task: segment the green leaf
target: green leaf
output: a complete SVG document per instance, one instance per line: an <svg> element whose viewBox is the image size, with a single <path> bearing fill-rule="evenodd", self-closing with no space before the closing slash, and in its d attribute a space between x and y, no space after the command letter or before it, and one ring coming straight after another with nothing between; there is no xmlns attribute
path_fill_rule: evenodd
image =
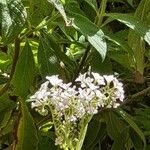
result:
<svg viewBox="0 0 150 150"><path fill-rule="evenodd" d="M104 32L105 34L105 38L109 40L110 41L111 41L117 45L119 45L122 49L123 50L126 52L128 52L132 57L133 55L134 54L132 49L128 44L128 43L119 37L118 37L114 34Z"/></svg>
<svg viewBox="0 0 150 150"><path fill-rule="evenodd" d="M92 120L91 123L89 123L88 129L86 135L85 141L86 149L88 149L93 143L97 137L100 129L101 127L101 123L100 122L96 120Z"/></svg>
<svg viewBox="0 0 150 150"><path fill-rule="evenodd" d="M60 13L62 16L67 26L68 25L69 25L70 20L69 19L67 16L62 3L61 0L48 0L48 2L52 3Z"/></svg>
<svg viewBox="0 0 150 150"><path fill-rule="evenodd" d="M41 125L39 129L43 132L48 132L53 126L53 122L49 121L51 122L44 123L42 126Z"/></svg>
<svg viewBox="0 0 150 150"><path fill-rule="evenodd" d="M103 61L106 55L107 48L106 43L104 38L104 34L102 30L101 29L97 29L99 28L87 18L80 14L73 12L72 11L67 9L68 12L69 10L69 15L67 16L66 14L63 6L61 2L60 4L60 1L52 0L48 0L52 2L53 2L55 6L60 13L63 17L65 21L67 26L72 26L77 30L81 32L87 39L92 46L99 52L102 57Z"/></svg>
<svg viewBox="0 0 150 150"><path fill-rule="evenodd" d="M41 136L39 140L41 140L39 142L39 146L38 150L61 150L57 147L59 146L56 146L54 141L49 138L45 136Z"/></svg>
<svg viewBox="0 0 150 150"><path fill-rule="evenodd" d="M12 83L14 87L14 93L18 95L18 96L25 97L28 93L28 91L33 82L35 67L34 59L33 54L31 50L30 46L28 42L26 42L25 46L23 47L25 48L23 48L18 61L17 64L14 76L13 75Z"/></svg>
<svg viewBox="0 0 150 150"><path fill-rule="evenodd" d="M24 26L26 21L27 15L26 11L22 3L21 4L21 0L1 0L0 3L0 13L1 11L0 18L0 26L2 27L0 31L0 36L2 36L2 42L6 43L5 44L9 43L14 40L15 37L20 33Z"/></svg>
<svg viewBox="0 0 150 150"><path fill-rule="evenodd" d="M102 122L100 124L100 128L98 134L97 132L97 137L96 138L90 145L87 143L86 142L86 138L85 141L85 147L89 146L88 147L88 150L95 150L93 149L97 146L95 145L102 143L103 140L106 135L106 124ZM85 149L87 149L86 147Z"/></svg>
<svg viewBox="0 0 150 150"><path fill-rule="evenodd" d="M150 29L146 24L142 23L142 21L138 19L137 19L134 17L130 15L126 14L115 13L111 13L106 15L106 16L110 17L119 21L123 23L128 26L128 27L132 29L142 37L144 38L146 42L150 45Z"/></svg>
<svg viewBox="0 0 150 150"><path fill-rule="evenodd" d="M150 112L150 107L145 107L147 108L141 108L136 110L135 113L136 113L135 117L134 117L136 122L141 126L141 129L142 127L144 131L150 131L150 114L149 116Z"/></svg>
<svg viewBox="0 0 150 150"><path fill-rule="evenodd" d="M129 32L128 38L128 42L131 47L133 50L135 58L136 64L135 68L136 70L137 71L141 73L142 76L144 72L145 62L144 58L145 48L145 44L144 42L139 35L137 35L135 31L131 30ZM135 12L134 17L138 19L142 22L148 25L149 23L146 17L147 17L148 12L150 11L150 6L149 8L150 2L149 0L141 0L141 1L138 6ZM150 34L148 33L147 34L149 38L150 36Z"/></svg>
<svg viewBox="0 0 150 150"><path fill-rule="evenodd" d="M132 68L131 61L132 60L128 55L127 53L122 50L115 50L117 51L113 50L115 51L109 51L108 53L108 57L114 60L120 64L124 67L130 70L131 72Z"/></svg>
<svg viewBox="0 0 150 150"><path fill-rule="evenodd" d="M125 128L126 126L125 122L123 122L119 116L113 111L109 110L111 111L108 110L107 112L104 112L103 116L106 122L107 126L107 130L108 134L111 138L111 139L116 140L121 133Z"/></svg>
<svg viewBox="0 0 150 150"><path fill-rule="evenodd" d="M111 150L131 150L132 146L133 148L132 142L129 135L129 128L125 128L125 129L121 131L120 135L118 135L117 140L116 138L111 148Z"/></svg>
<svg viewBox="0 0 150 150"><path fill-rule="evenodd" d="M97 10L97 4L95 0L83 0L86 2L95 10L96 13Z"/></svg>
<svg viewBox="0 0 150 150"><path fill-rule="evenodd" d="M131 130L130 133L130 137L132 141L133 145L136 150L142 150L143 146L142 140L141 139L138 135L134 130Z"/></svg>
<svg viewBox="0 0 150 150"><path fill-rule="evenodd" d="M70 15L73 19L73 24L72 24L74 28L78 30L86 37L89 42L100 54L103 60L104 60L105 56L106 56L107 46L104 38L104 34L102 30L97 28L97 26L85 17L79 14L71 13L71 15Z"/></svg>
<svg viewBox="0 0 150 150"><path fill-rule="evenodd" d="M128 3L132 6L133 6L133 0L127 0Z"/></svg>
<svg viewBox="0 0 150 150"><path fill-rule="evenodd" d="M51 14L53 10L52 5L46 0L27 0L26 4L27 2L26 7L27 7L29 11L28 16L29 22L30 20L31 25L35 26L39 25L42 21L42 20L48 16L51 16Z"/></svg>
<svg viewBox="0 0 150 150"><path fill-rule="evenodd" d="M101 57L98 52L94 50L90 55L91 55L90 58L90 62L89 63L91 67L91 70L94 72L96 72L102 75L103 74L112 74L113 73L112 69L112 65L109 58L107 56L106 58L102 63L102 61Z"/></svg>
<svg viewBox="0 0 150 150"><path fill-rule="evenodd" d="M4 72L6 70L7 70L8 67L11 63L11 59L10 55L7 54L0 51L0 70Z"/></svg>
<svg viewBox="0 0 150 150"><path fill-rule="evenodd" d="M9 95L8 94L4 94L4 95L0 97L0 112L5 111L7 111L13 109L16 105L16 103L9 99Z"/></svg>
<svg viewBox="0 0 150 150"><path fill-rule="evenodd" d="M52 35L44 33L43 34L44 39L47 41L47 44L51 49L58 59L58 60L62 61L65 65L68 65L66 66L70 69L74 69L75 65L75 63L69 59L69 58L61 49L61 48L57 42L56 44L56 42Z"/></svg>
<svg viewBox="0 0 150 150"><path fill-rule="evenodd" d="M139 128L135 122L133 120L131 116L124 111L120 109L116 110L116 112L128 123L131 127L139 136L143 142L144 146L143 145L143 150L146 148L146 141L143 133Z"/></svg>
<svg viewBox="0 0 150 150"><path fill-rule="evenodd" d="M41 73L43 76L44 77L48 75L57 74L58 74L59 65L59 61L55 54L53 52L51 48L49 47L47 39L46 39L42 37L40 37L40 42L39 44L37 58L38 56L38 63L40 68L39 68Z"/></svg>
<svg viewBox="0 0 150 150"><path fill-rule="evenodd" d="M80 9L80 4L81 6L80 2L79 2L72 0L71 1L66 3L65 6L65 11L66 9L68 13L68 11L71 12L69 11L76 13L77 13L83 16L86 16L84 12L82 12L84 11ZM81 3L83 4L83 2ZM84 5L82 5L82 6L83 6Z"/></svg>
<svg viewBox="0 0 150 150"><path fill-rule="evenodd" d="M8 135L7 134L12 132L14 128L14 124L15 126L14 121L11 117L5 125L7 125L5 127L1 129L0 134L0 139L2 135L3 138L4 135Z"/></svg>
<svg viewBox="0 0 150 150"><path fill-rule="evenodd" d="M0 123L0 131L6 126L10 119L12 114L12 110L8 110L10 111L1 112L3 115L2 121ZM0 118L1 120L1 116Z"/></svg>
<svg viewBox="0 0 150 150"><path fill-rule="evenodd" d="M19 127L18 125L17 135L18 139L15 150L37 150L38 142L38 140L36 128L34 124L34 122L29 112L27 107L24 102L22 103L21 101L20 105L21 103L21 117L19 121Z"/></svg>

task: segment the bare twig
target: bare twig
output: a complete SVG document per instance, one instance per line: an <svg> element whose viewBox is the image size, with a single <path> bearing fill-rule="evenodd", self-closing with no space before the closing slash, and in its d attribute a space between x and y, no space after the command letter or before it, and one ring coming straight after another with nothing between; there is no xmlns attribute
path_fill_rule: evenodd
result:
<svg viewBox="0 0 150 150"><path fill-rule="evenodd" d="M136 97L137 99L137 97L145 95L149 92L150 92L150 87L147 88L139 92L132 95L125 99L123 103L120 105L122 106L133 102L133 99L134 101Z"/></svg>
<svg viewBox="0 0 150 150"><path fill-rule="evenodd" d="M11 67L10 77L8 81L0 90L0 96L1 96L9 89L10 83L13 77L15 70L19 55L20 47L20 40L21 39L17 38L15 40L15 48L13 60L12 69Z"/></svg>
<svg viewBox="0 0 150 150"><path fill-rule="evenodd" d="M89 52L91 49L90 45L88 45L84 54L81 60L78 68L74 75L73 81L74 83L74 81L77 77L82 69L83 69L84 65L85 62Z"/></svg>

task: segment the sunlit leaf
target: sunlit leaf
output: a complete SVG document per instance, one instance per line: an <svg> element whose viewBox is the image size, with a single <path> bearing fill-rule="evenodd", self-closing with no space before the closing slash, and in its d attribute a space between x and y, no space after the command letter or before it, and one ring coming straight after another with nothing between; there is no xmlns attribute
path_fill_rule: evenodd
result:
<svg viewBox="0 0 150 150"><path fill-rule="evenodd" d="M72 13L71 16L73 19L73 27L81 32L87 39L90 43L100 54L103 60L104 60L105 56L106 56L107 48L106 42L104 38L104 34L102 30L97 28L98 27L85 17L80 15L81 14L76 14Z"/></svg>
<svg viewBox="0 0 150 150"><path fill-rule="evenodd" d="M106 16L110 17L119 21L123 23L133 30L137 33L142 37L144 38L146 42L150 45L150 28L148 26L138 19L137 19L134 17L130 15L126 14L113 13L111 14L107 14Z"/></svg>
<svg viewBox="0 0 150 150"><path fill-rule="evenodd" d="M20 33L24 26L26 21L27 15L26 11L22 3L21 4L21 0L1 0L0 3L0 13L1 11L0 18L1 22L0 23L1 29L0 36L2 36L2 40L5 44L10 42L13 41L16 36Z"/></svg>
<svg viewBox="0 0 150 150"><path fill-rule="evenodd" d="M128 41L128 42L130 46L133 50L135 58L136 63L135 70L139 72L140 72L141 75L143 75L145 64L144 58L145 48L145 42L141 39L140 35L136 34L137 33L133 30L129 30ZM138 6L134 14L134 17L140 20L141 22L149 24L147 18L148 20L147 16L147 12L149 12L150 10L150 6L149 8L150 2L149 0L141 0L141 1ZM150 32L146 32L145 36L144 37L145 40L148 41L150 40Z"/></svg>
<svg viewBox="0 0 150 150"><path fill-rule="evenodd" d="M63 4L61 1L62 0L48 0L48 2L53 3L51 4L55 4L54 5L58 11L59 11L63 18L67 26L69 23L69 18L68 18L64 9Z"/></svg>

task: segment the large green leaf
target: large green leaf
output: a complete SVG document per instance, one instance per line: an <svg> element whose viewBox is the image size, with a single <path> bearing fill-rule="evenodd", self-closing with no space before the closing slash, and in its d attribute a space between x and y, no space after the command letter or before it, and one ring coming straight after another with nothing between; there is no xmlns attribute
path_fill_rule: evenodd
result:
<svg viewBox="0 0 150 150"><path fill-rule="evenodd" d="M40 24L45 17L50 16L51 16L52 10L53 12L52 5L46 0L26 0L26 6L28 9L28 18L31 24L31 25L36 26Z"/></svg>
<svg viewBox="0 0 150 150"><path fill-rule="evenodd" d="M144 147L143 145L143 150L145 149L146 145L146 141L143 133L137 125L133 120L133 118L128 114L124 111L120 109L116 110L116 112L126 121L137 134L141 139L143 141Z"/></svg>
<svg viewBox="0 0 150 150"><path fill-rule="evenodd" d="M54 141L53 141L47 137L45 136L41 136L40 139L39 143L39 147L38 150L61 150L57 147L59 146L56 146Z"/></svg>
<svg viewBox="0 0 150 150"><path fill-rule="evenodd" d="M128 3L132 6L133 6L133 0L127 0Z"/></svg>
<svg viewBox="0 0 150 150"><path fill-rule="evenodd" d="M74 28L78 30L86 37L89 42L100 54L103 60L104 60L104 59L106 55L107 50L107 46L104 38L104 34L102 30L97 28L97 26L85 17L79 14L71 13L71 15L70 15L73 19L73 24L72 24Z"/></svg>
<svg viewBox="0 0 150 150"><path fill-rule="evenodd" d="M128 52L132 57L133 55L134 54L132 49L128 44L128 43L119 37L118 38L115 34L107 33L105 31L105 36L107 40L108 38L108 40L113 42L114 43L118 45L122 48L123 51Z"/></svg>
<svg viewBox="0 0 150 150"><path fill-rule="evenodd" d="M118 136L116 140L114 142L111 148L111 150L131 150L132 146L133 148L132 142L130 138L129 132L129 128L125 128L125 129L121 131L121 132Z"/></svg>
<svg viewBox="0 0 150 150"><path fill-rule="evenodd" d="M134 17L130 15L126 14L115 13L111 13L106 15L106 16L110 17L119 21L123 23L128 26L128 27L132 29L142 37L144 38L146 42L150 45L150 30L149 26L148 26L138 19L137 19Z"/></svg>
<svg viewBox="0 0 150 150"><path fill-rule="evenodd" d="M89 63L91 67L91 70L94 72L96 72L102 75L103 74L109 74L113 73L112 69L112 65L109 58L105 57L107 58L102 62L102 61L101 57L97 51L93 51L91 54Z"/></svg>
<svg viewBox="0 0 150 150"><path fill-rule="evenodd" d="M148 132L149 130L150 132L150 114L149 116L150 112L150 107L146 107L144 108L136 109L135 113L136 113L135 117L134 118L137 123L141 126L142 129L143 127L143 130Z"/></svg>
<svg viewBox="0 0 150 150"><path fill-rule="evenodd" d="M145 50L145 45L144 41L140 38L140 36L136 34L133 30L131 30L129 31L128 42L131 47L132 47L135 57L136 65L136 69L135 67L136 71L137 71L141 73L141 75L143 75L145 64L144 56ZM137 8L135 12L134 17L138 19L142 22L149 24L150 24L147 19L147 15L150 10L149 4L150 6L150 1L148 0L141 0L141 1ZM149 38L150 36L150 34L148 33L147 34Z"/></svg>
<svg viewBox="0 0 150 150"><path fill-rule="evenodd" d="M19 121L19 124L17 132L17 137L18 139L15 150L37 150L38 142L38 140L36 128L34 124L34 122L29 112L27 107L24 102L22 103L21 101L20 105L21 103L21 117Z"/></svg>
<svg viewBox="0 0 150 150"><path fill-rule="evenodd" d="M143 148L143 144L141 139L138 135L134 130L131 130L130 133L130 137L132 141L133 145L136 150L142 150Z"/></svg>
<svg viewBox="0 0 150 150"><path fill-rule="evenodd" d="M124 149L130 150L131 147L132 149L132 144L131 140L129 136L129 129L126 123L127 122L124 122L120 116L114 111L109 110L106 112L104 112L103 116L106 122L107 126L107 130L108 134L114 142L112 146L112 150L120 150L126 148Z"/></svg>
<svg viewBox="0 0 150 150"><path fill-rule="evenodd" d="M97 2L94 0L83 0L86 2L96 11L97 11Z"/></svg>
<svg viewBox="0 0 150 150"><path fill-rule="evenodd" d="M91 141L93 142L91 143L90 144L86 142L86 138L85 141L85 149L91 150L95 150L95 147L97 150L96 146L97 147L96 145L102 143L103 140L106 135L106 124L103 122L100 123L99 121L100 125L99 132L97 133L97 137L93 140L95 141L92 141L93 139ZM92 130L91 132L93 132ZM89 137L90 139L90 136Z"/></svg>
<svg viewBox="0 0 150 150"><path fill-rule="evenodd" d="M119 116L113 111L109 110L111 111L108 110L107 112L103 113L103 116L106 122L107 126L107 131L109 136L114 140L118 138L118 137L125 128L126 126L125 122L123 122Z"/></svg>
<svg viewBox="0 0 150 150"><path fill-rule="evenodd" d="M96 120L92 120L88 127L87 134L86 132L85 145L87 150L94 142L98 135L99 131L101 127L101 122L100 122Z"/></svg>
<svg viewBox="0 0 150 150"><path fill-rule="evenodd" d="M50 47L52 51L60 61L62 61L66 66L67 67L70 69L74 69L75 65L73 61L71 61L71 59L62 51L60 46L59 45L55 40L55 39L52 35L44 33L43 32L43 36L46 41L48 46Z"/></svg>
<svg viewBox="0 0 150 150"><path fill-rule="evenodd" d="M49 47L47 40L47 39L42 38L44 37L40 37L40 41L38 51L38 63L40 68L39 68L41 73L44 77L48 75L57 74L58 74L59 66L59 61L55 54L53 52L51 48L52 47Z"/></svg>
<svg viewBox="0 0 150 150"><path fill-rule="evenodd" d="M2 42L6 43L5 44L10 42L13 41L16 36L20 33L24 26L26 21L26 17L27 17L26 11L22 3L21 4L21 0L0 0L0 21L0 25L2 28L0 30L0 35L2 38Z"/></svg>
<svg viewBox="0 0 150 150"><path fill-rule="evenodd" d="M13 125L13 120L11 118L13 109L16 107L16 103L11 100L8 94L5 94L1 96L0 99L0 139L1 137L1 136L5 135L12 131L14 124Z"/></svg>
<svg viewBox="0 0 150 150"><path fill-rule="evenodd" d="M130 70L131 72L132 68L131 59L129 57L127 53L121 50L116 50L112 51L109 51L108 53L108 57L114 60L120 64L124 67Z"/></svg>
<svg viewBox="0 0 150 150"><path fill-rule="evenodd" d="M6 126L9 121L12 114L12 110L8 111L1 112L2 116L0 116L0 131ZM2 118L1 119L1 117L2 117Z"/></svg>
<svg viewBox="0 0 150 150"><path fill-rule="evenodd" d="M30 46L28 42L26 42L25 46L23 47L25 48L23 48L18 61L17 64L14 76L13 77L12 82L14 89L14 93L19 96L23 97L27 95L29 89L32 84L34 76L35 66L33 55L32 51L31 50Z"/></svg>
<svg viewBox="0 0 150 150"><path fill-rule="evenodd" d="M67 26L69 22L69 18L68 18L64 9L63 4L61 0L48 0L48 2L52 3L60 13L62 16L66 24Z"/></svg>

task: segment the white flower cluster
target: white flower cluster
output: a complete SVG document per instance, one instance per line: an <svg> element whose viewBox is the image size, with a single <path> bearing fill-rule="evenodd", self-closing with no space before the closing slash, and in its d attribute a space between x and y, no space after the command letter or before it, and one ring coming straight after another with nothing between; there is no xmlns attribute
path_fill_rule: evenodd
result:
<svg viewBox="0 0 150 150"><path fill-rule="evenodd" d="M45 78L49 81L47 81L41 85L41 87L34 95L29 98L32 102L32 108L33 108L41 114L43 115L47 115L49 110L53 109L53 112L60 118L66 121L73 122L74 122L79 119L86 115L93 115L97 113L99 109L104 108L102 107L111 108L115 108L120 105L120 102L123 101L124 97L124 92L122 83L121 83L112 75L106 75L102 76L97 73L92 72L89 76L88 73L82 74L80 74L78 78L75 81L74 85L71 84L73 83L63 83L63 80L59 79L58 75L48 76Z"/></svg>

